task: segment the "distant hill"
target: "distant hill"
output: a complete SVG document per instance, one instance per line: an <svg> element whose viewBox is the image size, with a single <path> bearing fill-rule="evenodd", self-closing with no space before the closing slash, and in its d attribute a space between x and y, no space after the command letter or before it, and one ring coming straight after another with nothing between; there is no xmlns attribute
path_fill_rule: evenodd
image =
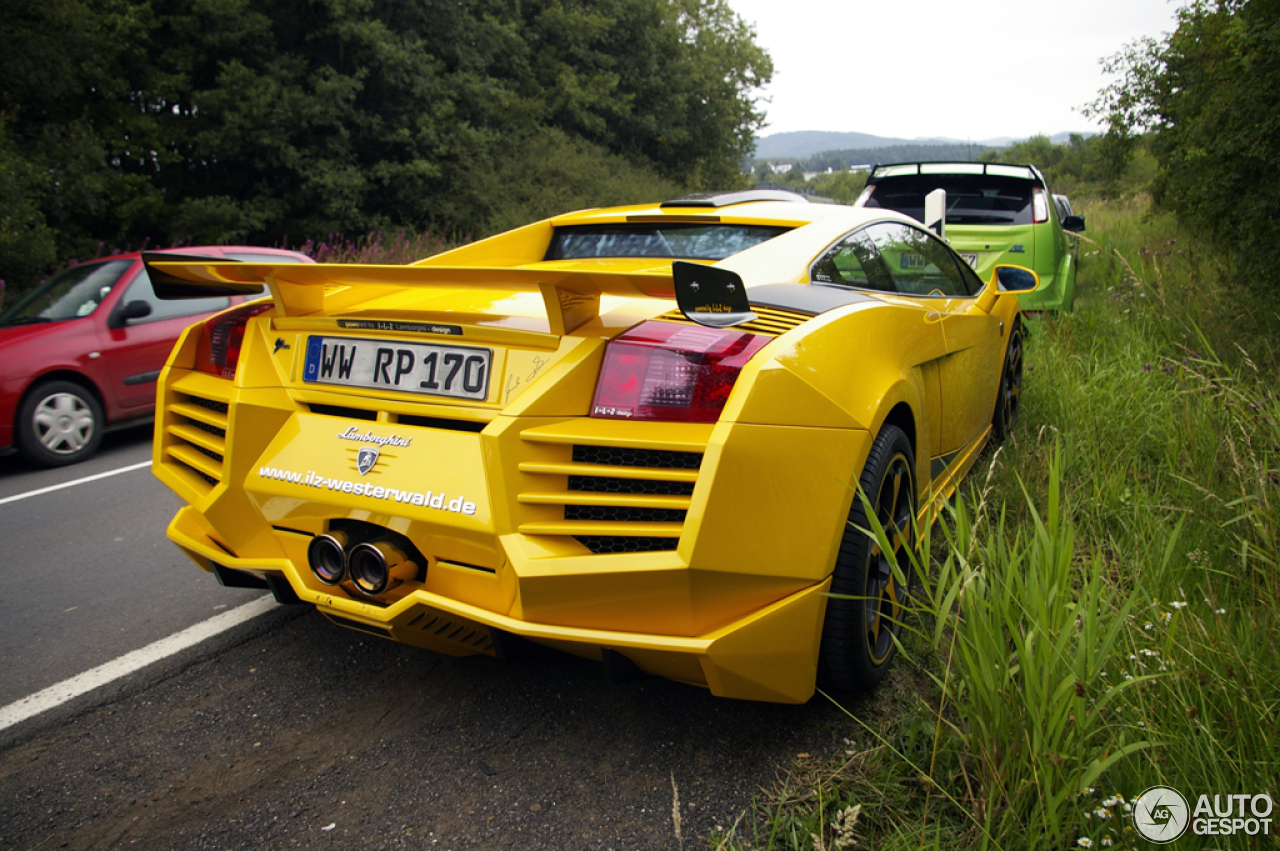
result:
<svg viewBox="0 0 1280 851"><path fill-rule="evenodd" d="M938 142L934 143L911 143L881 147L826 151L800 161L805 171L842 171L854 166L923 161L976 161L987 150L995 146L980 144Z"/></svg>
<svg viewBox="0 0 1280 851"><path fill-rule="evenodd" d="M1020 140L1012 137L1002 137L978 140L970 140L941 137L911 140L876 136L862 133L818 131L797 131L769 135L757 139L754 159L805 159L821 153L839 151L843 153L856 150L941 145L951 146L972 145L976 156L982 149L990 147L1001 148ZM1067 142L1071 134L1063 131L1050 137L1052 142L1059 143Z"/></svg>

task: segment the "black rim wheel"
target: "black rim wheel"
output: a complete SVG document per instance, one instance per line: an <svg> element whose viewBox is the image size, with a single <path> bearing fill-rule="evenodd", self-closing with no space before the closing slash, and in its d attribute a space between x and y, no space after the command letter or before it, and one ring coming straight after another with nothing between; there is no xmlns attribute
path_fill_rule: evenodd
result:
<svg viewBox="0 0 1280 851"><path fill-rule="evenodd" d="M1002 372L995 421L996 436L1002 440L1012 433L1019 411L1023 380L1023 337L1020 323L1015 322L1006 351L1005 361Z"/></svg>
<svg viewBox="0 0 1280 851"><path fill-rule="evenodd" d="M912 565L909 555L916 547L916 492L913 454L907 436L899 429L887 424L876 438L859 482L890 546L886 549L869 532L872 527L860 496L855 496L834 569L831 588L832 597L828 600L819 661L820 676L826 686L837 691L866 691L882 681L894 656L909 588Z"/></svg>

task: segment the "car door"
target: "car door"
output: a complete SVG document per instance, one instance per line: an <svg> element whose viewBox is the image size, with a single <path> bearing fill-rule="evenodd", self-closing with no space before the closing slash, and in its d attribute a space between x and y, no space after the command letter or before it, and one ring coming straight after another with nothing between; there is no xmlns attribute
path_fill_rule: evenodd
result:
<svg viewBox="0 0 1280 851"><path fill-rule="evenodd" d="M809 274L810 285L851 287L876 292L878 298L892 305L896 310L894 333L897 338L895 346L918 376L925 410L919 420L921 428L926 430L922 436L923 444L933 456L940 441L941 403L939 364L946 356L945 340L940 315L931 301L899 294L898 284L889 267L889 262L900 262L899 254L893 252L890 238L894 232L872 225L850 233L832 245L812 263ZM877 241L891 249L888 255L879 251Z"/></svg>
<svg viewBox="0 0 1280 851"><path fill-rule="evenodd" d="M229 306L232 300L225 297L176 300L161 300L156 297L145 269L139 263L137 272L105 318L106 327L101 330L103 357L111 380L108 391L114 398L125 416L134 413L144 416L155 403L156 379L178 337L184 328L206 315ZM127 317L130 310L140 311L138 304L146 305L146 315Z"/></svg>
<svg viewBox="0 0 1280 851"><path fill-rule="evenodd" d="M918 300L926 310L926 319L941 328L945 356L938 361L941 408L936 447L944 457L966 446L986 429L991 421L1002 356L1003 331L998 320L979 307L976 297L982 284L955 253L929 231L903 223L883 222L870 225L863 232L883 259L898 293Z"/></svg>

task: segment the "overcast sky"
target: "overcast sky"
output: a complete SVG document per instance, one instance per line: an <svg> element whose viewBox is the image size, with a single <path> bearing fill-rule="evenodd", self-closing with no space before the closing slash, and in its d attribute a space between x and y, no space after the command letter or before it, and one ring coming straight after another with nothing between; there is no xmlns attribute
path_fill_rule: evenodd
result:
<svg viewBox="0 0 1280 851"><path fill-rule="evenodd" d="M1179 0L1079 0L1053 3L1031 0L727 0L731 8L756 29L757 43L769 52L774 62L774 81L765 91L768 124L760 135L807 130L855 132L910 139L937 136L976 140L1004 136L1019 138L1098 129L1079 112L1107 82L1099 62L1143 35L1158 38L1174 29Z"/></svg>

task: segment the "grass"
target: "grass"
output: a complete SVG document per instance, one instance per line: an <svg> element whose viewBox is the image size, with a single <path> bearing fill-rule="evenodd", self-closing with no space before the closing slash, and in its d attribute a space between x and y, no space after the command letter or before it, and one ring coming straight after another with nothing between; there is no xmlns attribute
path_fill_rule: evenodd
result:
<svg viewBox="0 0 1280 851"><path fill-rule="evenodd" d="M1280 353L1276 348L1280 300L1242 282L1206 248L1184 238L1169 219L1149 216L1146 197L1087 204L1090 242L1083 244L1076 312L1036 326L1028 346L1026 394L1016 438L986 457L946 519L932 530L895 673L877 698L847 705L849 750L840 765L799 768L728 835L712 837L712 847L731 849L1148 847L1134 832L1130 813L1142 791L1159 784L1180 790L1194 810L1201 795L1267 794L1280 799L1280 615ZM1280 814L1265 834L1181 839L1222 848L1280 848Z"/></svg>

